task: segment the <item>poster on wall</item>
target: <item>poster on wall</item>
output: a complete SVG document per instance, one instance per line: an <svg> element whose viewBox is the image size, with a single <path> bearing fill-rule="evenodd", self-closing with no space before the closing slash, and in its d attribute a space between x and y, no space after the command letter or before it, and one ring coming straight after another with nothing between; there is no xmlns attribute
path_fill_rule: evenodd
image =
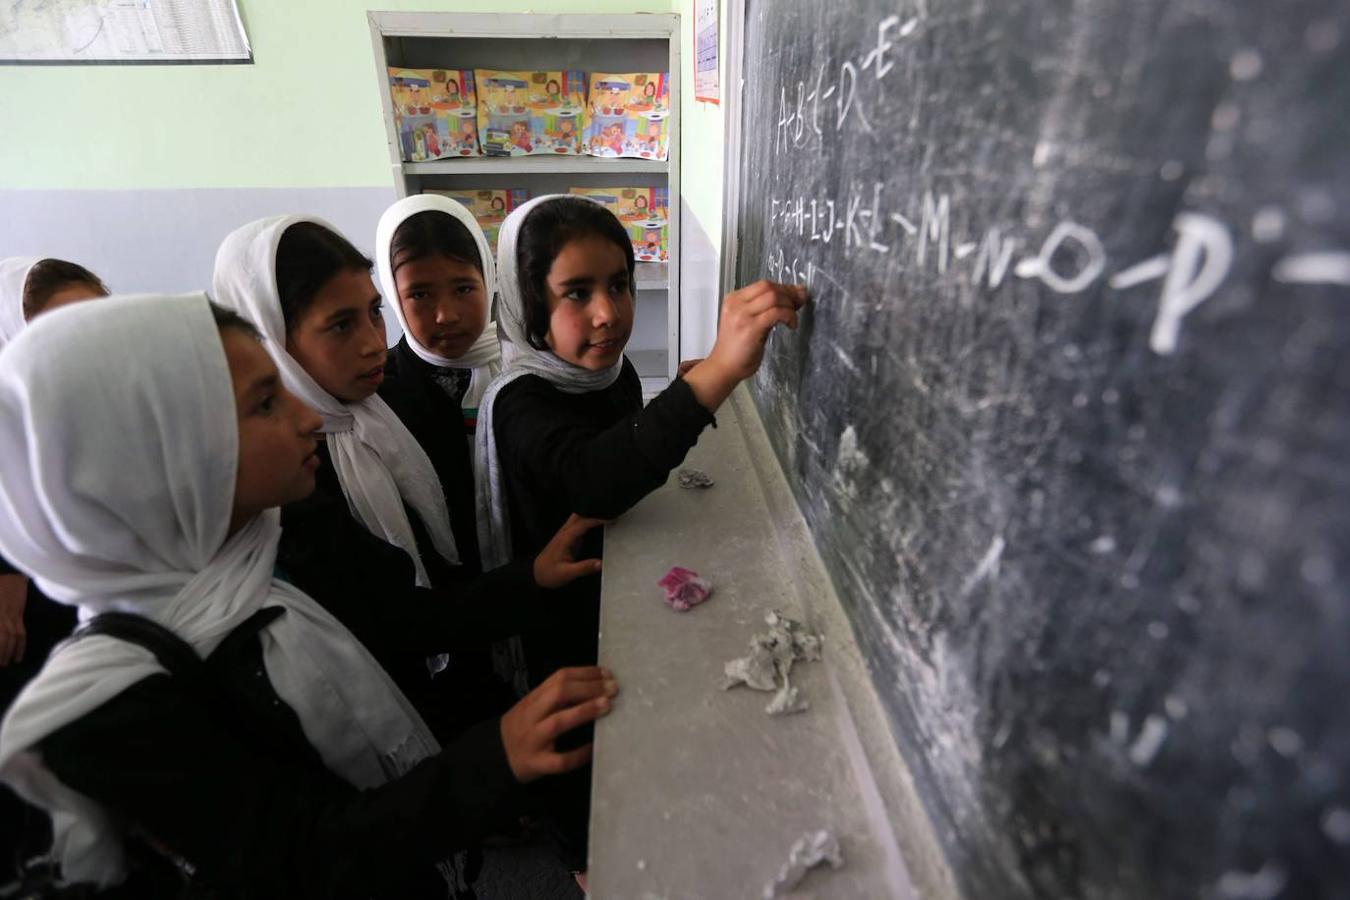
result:
<svg viewBox="0 0 1350 900"><path fill-rule="evenodd" d="M695 44L694 75L695 99L702 102L720 103L720 89L718 73L719 63L719 0L695 0L694 31Z"/></svg>
<svg viewBox="0 0 1350 900"><path fill-rule="evenodd" d="M253 54L235 0L8 0L0 6L0 63L20 64L67 63L143 63L250 62Z"/></svg>

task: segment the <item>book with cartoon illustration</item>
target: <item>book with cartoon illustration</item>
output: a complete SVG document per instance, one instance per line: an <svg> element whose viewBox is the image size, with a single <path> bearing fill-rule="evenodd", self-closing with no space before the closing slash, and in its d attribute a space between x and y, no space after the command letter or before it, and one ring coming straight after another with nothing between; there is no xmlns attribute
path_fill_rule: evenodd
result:
<svg viewBox="0 0 1350 900"><path fill-rule="evenodd" d="M474 73L469 70L439 69L408 69L390 67L388 71L391 98L403 161L418 162L460 157L474 157L482 155L478 138L476 93Z"/></svg>
<svg viewBox="0 0 1350 900"><path fill-rule="evenodd" d="M514 156L536 154L580 155L582 151L581 134L585 105L587 76L582 71L517 71L476 69L479 88L477 118L482 150L487 156Z"/></svg>
<svg viewBox="0 0 1350 900"><path fill-rule="evenodd" d="M629 235L637 262L668 262L668 190L664 188L630 187L596 188L574 188L569 193L588 198L603 205L616 215Z"/></svg>
<svg viewBox="0 0 1350 900"><path fill-rule="evenodd" d="M628 157L663 161L667 159L670 104L668 76L664 73L632 73L622 74L591 72L584 128L586 152L593 156L613 158Z"/></svg>
<svg viewBox="0 0 1350 900"><path fill-rule="evenodd" d="M430 193L441 195L460 203L469 209L487 237L491 250L495 255L500 227L509 213L529 199L528 191L521 189L485 189L483 190L462 190L426 191Z"/></svg>

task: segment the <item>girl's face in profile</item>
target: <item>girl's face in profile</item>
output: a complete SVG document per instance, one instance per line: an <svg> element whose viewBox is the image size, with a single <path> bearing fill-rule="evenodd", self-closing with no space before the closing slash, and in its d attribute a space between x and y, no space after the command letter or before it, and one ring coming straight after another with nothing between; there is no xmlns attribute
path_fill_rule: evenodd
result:
<svg viewBox="0 0 1350 900"><path fill-rule="evenodd" d="M316 453L318 432L323 420L282 386L278 371L267 352L256 338L236 328L226 328L220 334L230 371L238 418L239 454L232 517L232 531L266 509L301 500L313 492L320 460Z"/></svg>

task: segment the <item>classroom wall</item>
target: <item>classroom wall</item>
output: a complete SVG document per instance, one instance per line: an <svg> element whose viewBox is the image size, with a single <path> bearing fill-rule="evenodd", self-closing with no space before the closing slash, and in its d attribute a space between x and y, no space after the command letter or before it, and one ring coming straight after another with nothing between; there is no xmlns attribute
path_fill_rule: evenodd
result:
<svg viewBox="0 0 1350 900"><path fill-rule="evenodd" d="M91 266L119 292L200 289L208 284L215 247L230 229L252 218L289 211L306 211L329 219L366 251L371 250L375 220L394 196L366 14L367 9L525 12L542 7L536 0L241 0L240 6L254 51L254 64L226 66L0 66L0 255L36 254L69 257ZM674 0L547 0L548 12L670 13Z"/></svg>
<svg viewBox="0 0 1350 900"><path fill-rule="evenodd" d="M369 9L523 13L536 9L567 13L671 12L669 0L437 0L239 0L254 55L252 66L12 66L0 68L0 110L4 110L0 144L0 188L59 189L389 187L391 182L366 14Z"/></svg>
<svg viewBox="0 0 1350 900"><path fill-rule="evenodd" d="M675 0L675 11L680 13L682 78L681 126L682 258L681 357L687 359L701 357L709 352L715 339L719 296L719 268L721 245L724 130L721 105L695 101L693 80L694 41L694 0ZM720 8L723 24L720 30L719 61L725 53L725 19L728 3L721 3Z"/></svg>

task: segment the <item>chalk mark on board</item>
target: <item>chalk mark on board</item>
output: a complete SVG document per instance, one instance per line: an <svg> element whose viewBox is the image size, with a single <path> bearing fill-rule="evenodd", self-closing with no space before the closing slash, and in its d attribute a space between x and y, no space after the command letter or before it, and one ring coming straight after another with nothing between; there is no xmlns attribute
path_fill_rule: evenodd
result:
<svg viewBox="0 0 1350 900"><path fill-rule="evenodd" d="M1275 280L1283 283L1294 284L1332 284L1350 286L1350 253L1332 252L1319 252L1289 256L1277 263L1272 273Z"/></svg>
<svg viewBox="0 0 1350 900"><path fill-rule="evenodd" d="M1151 281L1161 278L1165 275L1170 267L1170 261L1167 254L1159 254L1121 271L1112 276L1109 282L1110 287L1117 290L1124 290Z"/></svg>
<svg viewBox="0 0 1350 900"><path fill-rule="evenodd" d="M1227 229L1212 217L1189 213L1180 213L1174 224L1178 236L1160 298L1158 311L1149 340L1151 349L1160 355L1169 355L1176 350L1182 320L1201 303L1210 297L1223 282L1233 262L1233 243Z"/></svg>
<svg viewBox="0 0 1350 900"><path fill-rule="evenodd" d="M892 213L888 216L892 222L900 225L907 235L912 237L917 234L919 228L902 215L898 213Z"/></svg>
<svg viewBox="0 0 1350 900"><path fill-rule="evenodd" d="M867 207L859 185L838 198L771 198L770 222L793 227L811 242L828 245L836 232L844 232L843 251L846 259L860 250L888 255L893 246L885 240L888 224L901 228L905 238L917 239L913 257L921 269L935 255L937 274L945 275L953 262L973 260L968 283L993 290L1001 286L1010 270L1019 278L1038 280L1052 292L1065 295L1086 292L1107 270L1107 254L1101 238L1091 229L1067 218L1055 225L1037 252L1012 264L1021 238L1004 236L996 226L986 230L981 240L963 240L952 233L953 207L950 194L926 190L916 196L920 215L916 218L883 208L884 183L876 181ZM1105 280L1111 290L1122 291L1160 280L1157 312L1147 341L1152 352L1168 356L1177 350L1183 320L1220 289L1234 263L1234 242L1223 222L1200 212L1180 212L1173 223L1177 238L1170 252L1160 253L1116 271ZM849 116L854 113L865 131L875 133L863 105L878 98L859 89L866 82L882 82L896 67L893 54L900 40L916 32L923 12L903 22L894 14L877 23L876 40L862 55L837 64L828 60L819 65L813 86L797 81L795 102L789 102L789 85L780 86L778 132L774 148L804 149L812 132L824 143L820 104L835 97L834 131L843 132ZM1280 283L1350 286L1350 252L1332 250L1288 255L1275 265L1271 278ZM774 273L799 277L799 264L805 262L807 278L815 277L811 261L795 257L790 268L780 254ZM1268 215L1252 229L1258 241L1275 241L1284 229L1269 227ZM847 295L844 286L831 276L830 284ZM860 79L870 68L875 78Z"/></svg>
<svg viewBox="0 0 1350 900"><path fill-rule="evenodd" d="M1090 229L1071 221L1065 221L1058 224L1044 243L1038 256L1020 261L1014 271L1019 278L1038 278L1052 291L1063 294L1078 293L1085 289L1101 274L1106 264L1106 252L1100 240ZM1074 240L1085 254L1086 261L1072 277L1067 277L1056 270L1053 265L1053 258L1068 240Z"/></svg>
<svg viewBox="0 0 1350 900"><path fill-rule="evenodd" d="M979 583L988 578L997 577L999 563L1007 543L1002 536L995 536L974 570L964 582L960 591L960 595L963 599L969 595Z"/></svg>

